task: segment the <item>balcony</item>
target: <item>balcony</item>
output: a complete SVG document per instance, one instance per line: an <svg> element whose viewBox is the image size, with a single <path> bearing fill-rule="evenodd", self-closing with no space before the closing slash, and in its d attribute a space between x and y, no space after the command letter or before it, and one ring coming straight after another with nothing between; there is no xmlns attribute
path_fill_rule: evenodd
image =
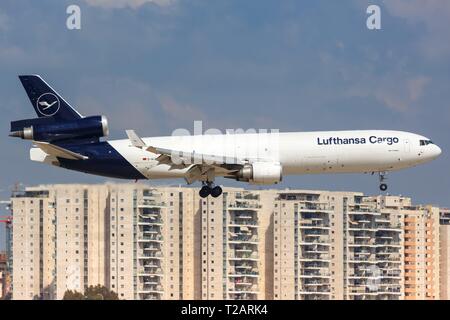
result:
<svg viewBox="0 0 450 320"><path fill-rule="evenodd" d="M306 262L302 262L302 264L301 268L305 270L306 272L306 269L313 270L328 270L329 268L329 262L316 263Z"/></svg>
<svg viewBox="0 0 450 320"><path fill-rule="evenodd" d="M327 236L319 239L314 239L308 238L308 239L303 237L299 243L299 245L304 246L309 246L314 245L327 247L330 246L330 242Z"/></svg>
<svg viewBox="0 0 450 320"><path fill-rule="evenodd" d="M301 232L302 237L313 236L329 236L329 234L326 230L308 229L304 229L306 230L301 230L300 234Z"/></svg>
<svg viewBox="0 0 450 320"><path fill-rule="evenodd" d="M302 223L299 225L299 229L310 229L315 230L313 229L329 230L330 228L329 224L327 223L319 223L315 222L317 223Z"/></svg>
<svg viewBox="0 0 450 320"><path fill-rule="evenodd" d="M323 255L325 256L317 257L302 257L298 259L298 261L303 262L307 262L322 261L326 261L326 262L330 261L330 257L327 255Z"/></svg>
<svg viewBox="0 0 450 320"><path fill-rule="evenodd" d="M159 243L163 242L163 237L160 235L154 235L152 236L142 236L136 241L141 242L159 242Z"/></svg>
<svg viewBox="0 0 450 320"><path fill-rule="evenodd" d="M244 226L248 228L258 228L258 224L256 221L252 221L244 219L240 220L231 220L228 222L228 226L231 227L240 227Z"/></svg>
<svg viewBox="0 0 450 320"><path fill-rule="evenodd" d="M228 243L233 244L247 243L250 244L258 244L258 238L255 236L233 236L229 238Z"/></svg>
<svg viewBox="0 0 450 320"><path fill-rule="evenodd" d="M258 202L260 198L258 194L246 193L236 193L235 198L237 200L241 200L239 201L246 200L258 200Z"/></svg>
<svg viewBox="0 0 450 320"><path fill-rule="evenodd" d="M328 207L321 207L324 209L321 209L318 205L315 209L314 206L309 206L307 207L303 207L298 209L300 213L304 213L325 214L329 214L334 212L335 211L331 209L327 206Z"/></svg>
<svg viewBox="0 0 450 320"><path fill-rule="evenodd" d="M143 292L138 292L140 300L161 300L162 296L161 298L162 293L158 292L153 292L141 291Z"/></svg>
<svg viewBox="0 0 450 320"><path fill-rule="evenodd" d="M153 271L147 271L143 268L139 270L138 275L140 277L163 277L164 275L162 271L162 269L157 269Z"/></svg>
<svg viewBox="0 0 450 320"><path fill-rule="evenodd" d="M400 248L402 247L399 243L398 241L390 241L379 239L377 239L376 244L380 247L391 247Z"/></svg>
<svg viewBox="0 0 450 320"><path fill-rule="evenodd" d="M251 264L247 262L245 263L240 264L236 264L235 263L234 268L238 274L245 274L245 272L255 271L255 265Z"/></svg>
<svg viewBox="0 0 450 320"><path fill-rule="evenodd" d="M230 255L229 254L228 259L232 261L234 260L241 261L258 261L259 259L259 257L257 253L253 253L255 254L242 254Z"/></svg>
<svg viewBox="0 0 450 320"><path fill-rule="evenodd" d="M256 300L258 295L256 294L258 293L246 293L238 292L240 293L234 292L236 293L231 292L227 293L230 295L230 299L235 300Z"/></svg>
<svg viewBox="0 0 450 320"><path fill-rule="evenodd" d="M150 260L152 261L148 261L144 262L144 263L141 268L143 267L145 271L154 271L156 267L157 268L161 269L161 261L159 260Z"/></svg>
<svg viewBox="0 0 450 320"><path fill-rule="evenodd" d="M327 248L321 250L317 249L318 250L307 250L303 249L305 248L303 245L299 248L301 248L301 251L302 255L315 254L328 254L329 252L330 251L325 249Z"/></svg>
<svg viewBox="0 0 450 320"><path fill-rule="evenodd" d="M347 212L350 215L359 215L376 216L380 216L381 214L382 213L378 212L368 209L362 208L356 208L352 210Z"/></svg>
<svg viewBox="0 0 450 320"><path fill-rule="evenodd" d="M145 284L157 284L157 285L161 284L161 276L157 275L145 276L146 275L140 277L144 278L142 280L142 282Z"/></svg>
<svg viewBox="0 0 450 320"><path fill-rule="evenodd" d="M146 226L146 225L150 226L154 225L161 226L163 225L163 223L162 219L156 219L158 218L153 219L141 216L141 219L139 219L138 224L138 225L142 226Z"/></svg>
<svg viewBox="0 0 450 320"><path fill-rule="evenodd" d="M250 287L240 287L230 288L228 291L229 294L257 294L259 293L258 289L256 285L254 285Z"/></svg>
<svg viewBox="0 0 450 320"><path fill-rule="evenodd" d="M331 277L331 275L327 269L327 271L323 271L314 269L310 270L306 269L306 271L304 268L298 276L298 278L302 279L305 278L305 279L322 278L327 279Z"/></svg>
<svg viewBox="0 0 450 320"><path fill-rule="evenodd" d="M377 253L377 259L381 261L400 261L401 259L401 258L400 254L395 254L391 253L385 254L381 254Z"/></svg>
<svg viewBox="0 0 450 320"><path fill-rule="evenodd" d="M250 269L245 269L243 270L242 269L238 270L230 271L230 273L228 275L229 278L237 278L248 277L257 278L259 277L259 273Z"/></svg>
<svg viewBox="0 0 450 320"><path fill-rule="evenodd" d="M157 234L161 233L161 230L159 228L155 227L143 227L143 230L142 228L141 233L145 235L146 234Z"/></svg>
<svg viewBox="0 0 450 320"><path fill-rule="evenodd" d="M257 281L258 281L256 277L234 277L232 281L231 281L234 285L236 287L254 286L257 285Z"/></svg>
<svg viewBox="0 0 450 320"><path fill-rule="evenodd" d="M251 253L255 251L255 249L250 246L241 246L237 245L234 247L234 251L238 253Z"/></svg>
<svg viewBox="0 0 450 320"><path fill-rule="evenodd" d="M243 212L237 212L231 215L235 219L244 219L246 220L251 219L255 220L257 219L255 214L252 212L245 211Z"/></svg>
<svg viewBox="0 0 450 320"><path fill-rule="evenodd" d="M313 291L299 291L298 294L301 295L308 296L315 295L319 295L326 296L331 295L331 293L328 289L328 291L315 290ZM308 300L308 298L306 297L302 298L305 300Z"/></svg>
<svg viewBox="0 0 450 320"><path fill-rule="evenodd" d="M147 209L145 208L153 209L151 208L160 209L165 208L167 207L165 203L161 202L145 201L138 204L138 206L139 209Z"/></svg>
<svg viewBox="0 0 450 320"><path fill-rule="evenodd" d="M375 221L376 223L380 223L385 224L391 223L391 220L387 217L382 217L380 218L376 218Z"/></svg>
<svg viewBox="0 0 450 320"><path fill-rule="evenodd" d="M261 205L256 203L252 203L248 201L237 201L233 203L231 203L227 206L227 210L232 211L240 211L245 210L243 211L249 210L254 211L252 210L257 210L261 209L262 206Z"/></svg>
<svg viewBox="0 0 450 320"><path fill-rule="evenodd" d="M395 226L383 227L379 227L377 230L377 231L382 232L390 232L399 233L403 231L401 225L397 225Z"/></svg>
<svg viewBox="0 0 450 320"><path fill-rule="evenodd" d="M330 289L330 282L328 278L325 278L307 279L306 278L302 280L300 284L303 287L327 287L321 289Z"/></svg>
<svg viewBox="0 0 450 320"><path fill-rule="evenodd" d="M153 246L146 246L140 249L142 249L146 251L160 251L161 249L161 247L160 246L156 246L152 245Z"/></svg>
<svg viewBox="0 0 450 320"><path fill-rule="evenodd" d="M158 284L152 284L148 285L145 285L141 287L138 289L138 293L142 294L147 293L155 293L162 294L164 293L162 285Z"/></svg>

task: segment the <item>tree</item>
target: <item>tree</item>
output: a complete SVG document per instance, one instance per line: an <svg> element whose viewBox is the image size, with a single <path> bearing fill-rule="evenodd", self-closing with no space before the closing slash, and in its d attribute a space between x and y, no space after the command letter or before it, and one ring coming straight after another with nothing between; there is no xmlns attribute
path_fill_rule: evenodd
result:
<svg viewBox="0 0 450 320"><path fill-rule="evenodd" d="M85 290L84 294L76 291L67 290L64 295L63 300L119 300L118 295L104 286L100 285L90 286Z"/></svg>
<svg viewBox="0 0 450 320"><path fill-rule="evenodd" d="M12 294L13 293L9 292L1 299L6 300L12 300Z"/></svg>
<svg viewBox="0 0 450 320"><path fill-rule="evenodd" d="M83 300L85 299L83 294L79 292L70 290L68 290L64 293L63 300Z"/></svg>
<svg viewBox="0 0 450 320"><path fill-rule="evenodd" d="M113 292L104 286L98 285L96 286L89 286L86 290L84 295L87 300L119 300L117 293Z"/></svg>

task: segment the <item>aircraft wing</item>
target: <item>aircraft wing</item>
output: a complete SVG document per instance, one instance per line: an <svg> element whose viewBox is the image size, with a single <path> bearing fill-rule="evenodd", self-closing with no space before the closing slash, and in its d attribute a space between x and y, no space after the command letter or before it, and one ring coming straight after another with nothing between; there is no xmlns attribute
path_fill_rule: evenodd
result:
<svg viewBox="0 0 450 320"><path fill-rule="evenodd" d="M223 156L203 154L194 152L190 152L168 149L157 147L151 146L147 146L143 140L138 136L134 130L126 130L127 135L133 146L139 148L144 149L150 152L161 155L155 159L161 163L167 164L174 163L178 165L188 166L192 164L205 164L224 165L228 163L232 164L243 165L249 161L235 158L225 160ZM177 155L177 159L172 159L173 155Z"/></svg>
<svg viewBox="0 0 450 320"><path fill-rule="evenodd" d="M144 141L136 134L134 130L126 130L127 135L133 146L153 153L159 155L156 160L160 164L165 164L170 165L172 169L181 169L191 166L186 175L186 180L189 185L199 179L211 170L219 170L231 174L238 171L247 163L252 162L246 159L226 158L222 156L205 154L168 149L146 145Z"/></svg>
<svg viewBox="0 0 450 320"><path fill-rule="evenodd" d="M88 157L71 151L61 147L45 142L34 141L34 144L46 153L53 156L72 160L84 160L88 159Z"/></svg>

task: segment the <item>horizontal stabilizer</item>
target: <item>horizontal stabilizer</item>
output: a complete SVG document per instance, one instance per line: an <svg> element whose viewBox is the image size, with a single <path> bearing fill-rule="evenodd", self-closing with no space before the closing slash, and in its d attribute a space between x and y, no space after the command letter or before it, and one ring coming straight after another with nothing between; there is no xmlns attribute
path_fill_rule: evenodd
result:
<svg viewBox="0 0 450 320"><path fill-rule="evenodd" d="M56 157L61 158L72 160L84 160L88 159L88 157L71 151L61 147L51 144L47 142L38 142L36 141L33 143L43 151L48 154Z"/></svg>

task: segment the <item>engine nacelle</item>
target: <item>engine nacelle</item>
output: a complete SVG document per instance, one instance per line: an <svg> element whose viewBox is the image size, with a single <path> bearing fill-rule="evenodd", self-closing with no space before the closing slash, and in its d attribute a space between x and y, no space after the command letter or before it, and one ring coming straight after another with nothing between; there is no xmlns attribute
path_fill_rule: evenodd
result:
<svg viewBox="0 0 450 320"><path fill-rule="evenodd" d="M282 167L280 163L260 162L256 162L256 163L244 165L242 169L238 172L237 177L237 181L243 181L248 182L254 184L276 184L282 181Z"/></svg>
<svg viewBox="0 0 450 320"><path fill-rule="evenodd" d="M71 121L59 121L50 123L46 123L41 120L43 118L19 121L11 124L12 131L9 136L18 137L23 139L48 142L65 140L91 138L98 138L106 136L109 134L108 122L105 116L93 116Z"/></svg>

